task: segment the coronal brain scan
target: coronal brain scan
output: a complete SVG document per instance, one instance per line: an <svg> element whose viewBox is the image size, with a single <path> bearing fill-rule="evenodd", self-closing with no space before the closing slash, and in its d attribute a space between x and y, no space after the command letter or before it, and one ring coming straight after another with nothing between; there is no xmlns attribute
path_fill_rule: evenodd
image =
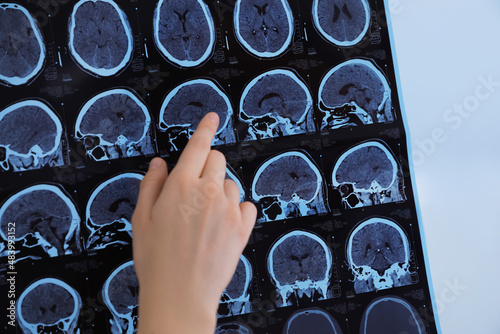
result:
<svg viewBox="0 0 500 334"><path fill-rule="evenodd" d="M131 220L137 201L140 185L143 175L138 173L123 173L105 181L98 186L92 193L87 204L86 213L86 225L91 234L87 240L86 248L96 250L104 248L111 245L124 245L131 244L132 231Z"/></svg>
<svg viewBox="0 0 500 334"><path fill-rule="evenodd" d="M320 85L318 98L319 104L319 108L323 115L321 126L322 129L335 129L345 127L377 123L391 123L394 119L392 111L391 92L387 79L384 75L371 61L362 59L352 59L338 65L332 69L324 76Z"/></svg>
<svg viewBox="0 0 500 334"><path fill-rule="evenodd" d="M28 170L39 169L45 166L56 167L62 166L66 164L67 160L63 152L66 147L66 142L62 124L59 118L48 105L38 100L25 100L11 105L0 112L0 170L19 172Z"/></svg>
<svg viewBox="0 0 500 334"><path fill-rule="evenodd" d="M227 165L226 170L226 174L225 179L230 179L234 181L238 187L240 194L240 202L242 202L245 200L246 194L241 180L234 170L231 166Z"/></svg>
<svg viewBox="0 0 500 334"><path fill-rule="evenodd" d="M107 160L153 154L154 148L150 114L144 102L139 99L134 92L128 89L117 88L105 91L95 96L85 103L78 116L75 127L75 136L77 140L82 141L89 157L96 161Z"/></svg>
<svg viewBox="0 0 500 334"><path fill-rule="evenodd" d="M127 18L125 14L113 0L81 0L74 6L69 23L69 48L72 56L79 66L86 71L101 77L106 77L114 75L123 70L131 60L133 48L133 41L132 32Z"/></svg>
<svg viewBox="0 0 500 334"><path fill-rule="evenodd" d="M218 317L223 317L243 314L252 312L249 289L253 274L252 267L247 258L243 254L241 256L235 272L229 284L223 292L221 300L219 304Z"/></svg>
<svg viewBox="0 0 500 334"><path fill-rule="evenodd" d="M314 25L322 37L332 44L339 46L353 46L359 43L366 34L370 24L370 18L371 14L368 2L367 0L314 0L312 9Z"/></svg>
<svg viewBox="0 0 500 334"><path fill-rule="evenodd" d="M405 200L405 196L403 190L403 180L400 168L394 157L386 147L379 142L373 141L369 141L352 147L340 156L335 165L332 174L332 186L341 194L343 207L347 209L376 205L393 202L399 202Z"/></svg>
<svg viewBox="0 0 500 334"><path fill-rule="evenodd" d="M262 74L253 79L245 88L241 97L240 102L239 119L248 125L248 129L245 140L250 140L277 137L297 134L310 133L315 131L313 116L313 101L309 90L302 80L293 71L285 69L275 69Z"/></svg>
<svg viewBox="0 0 500 334"><path fill-rule="evenodd" d="M35 20L28 11L22 5L11 3L0 3L0 82L10 85L16 86L26 84L40 73L45 60L46 51L45 46L41 32Z"/></svg>
<svg viewBox="0 0 500 334"><path fill-rule="evenodd" d="M77 254L81 252L80 237L80 219L74 202L64 190L59 186L47 184L39 184L17 192L6 200L0 208L0 234L3 239L7 240L7 230L9 222L15 222L16 250L20 250L16 257L17 261L26 258L38 259L44 257L55 257L65 255Z"/></svg>
<svg viewBox="0 0 500 334"><path fill-rule="evenodd" d="M103 300L113 317L111 321L111 334L123 334L136 333L138 316L138 292L139 286L133 263L133 261L128 261L120 266L112 272L105 282L102 291Z"/></svg>
<svg viewBox="0 0 500 334"><path fill-rule="evenodd" d="M351 233L347 243L347 261L354 276L354 288L356 293L360 293L374 291L407 285L411 284L410 273L410 253L408 237L399 225L390 220L382 218L371 218L359 224Z"/></svg>
<svg viewBox="0 0 500 334"><path fill-rule="evenodd" d="M82 308L82 301L80 295L75 289L59 279L55 278L45 278L36 281L27 287L20 296L16 304L16 308L18 320L22 333L27 334L50 333L79 333L78 324L80 312Z"/></svg>
<svg viewBox="0 0 500 334"><path fill-rule="evenodd" d="M213 145L229 144L236 142L232 118L233 110L228 97L218 86L214 81L205 79L193 79L178 86L168 93L164 100L160 111L159 120L159 129L168 133L170 142L173 150L179 150L184 143L190 138L203 116L209 112L216 112L220 119L219 126L214 138Z"/></svg>
<svg viewBox="0 0 500 334"><path fill-rule="evenodd" d="M282 334L301 334L305 333L326 334L342 334L342 331L339 326L337 321L330 314L323 310L318 308L310 308L307 309L296 311L287 321L283 330Z"/></svg>
<svg viewBox="0 0 500 334"><path fill-rule="evenodd" d="M233 322L229 323L218 325L215 331L215 334L253 334L253 333L252 329L242 324Z"/></svg>
<svg viewBox="0 0 500 334"><path fill-rule="evenodd" d="M253 55L260 58L271 58L279 56L285 52L290 45L293 35L293 14L287 0L237 0L234 9L234 27L236 36L239 43L249 52Z"/></svg>
<svg viewBox="0 0 500 334"><path fill-rule="evenodd" d="M419 314L415 308L405 300L399 297L393 296L385 296L377 299L371 302L366 309L361 320L360 334L381 334L394 333L417 334L427 334L424 324Z"/></svg>
<svg viewBox="0 0 500 334"><path fill-rule="evenodd" d="M332 293L329 289L332 267L332 254L329 248L323 239L312 233L298 230L288 233L277 240L274 244L269 252L267 262L267 268L272 281L277 290L278 299L275 304L280 307L296 305L300 304L301 299L306 298L310 301L322 300L332 298Z"/></svg>
<svg viewBox="0 0 500 334"><path fill-rule="evenodd" d="M312 160L302 152L296 151L289 151L273 157L264 162L258 169L252 182L252 199L261 205L263 216L258 218L257 222L267 222L271 221L310 215L326 213L327 209L325 202L324 184L322 176L318 168Z"/></svg>
<svg viewBox="0 0 500 334"><path fill-rule="evenodd" d="M215 39L215 29L213 20L208 6L201 0L160 0L157 5L154 18L154 41L161 54L170 62L180 67L194 67L199 65L206 61L211 55L214 49Z"/></svg>

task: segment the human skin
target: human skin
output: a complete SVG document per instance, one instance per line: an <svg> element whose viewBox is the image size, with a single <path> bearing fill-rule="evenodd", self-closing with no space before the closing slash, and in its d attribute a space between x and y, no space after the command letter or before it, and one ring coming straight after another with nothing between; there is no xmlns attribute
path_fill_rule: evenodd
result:
<svg viewBox="0 0 500 334"><path fill-rule="evenodd" d="M211 143L218 127L219 119L216 113L211 112L204 116L180 157L177 164L169 174L164 160L156 157L151 161L148 172L142 181L137 205L132 219L134 264L139 283L139 334L178 333L214 333L217 320L216 315L221 295L231 279L255 223L257 212L256 207L250 202L239 203L240 197L239 190L235 182L226 178L226 161L223 154L210 148Z"/></svg>

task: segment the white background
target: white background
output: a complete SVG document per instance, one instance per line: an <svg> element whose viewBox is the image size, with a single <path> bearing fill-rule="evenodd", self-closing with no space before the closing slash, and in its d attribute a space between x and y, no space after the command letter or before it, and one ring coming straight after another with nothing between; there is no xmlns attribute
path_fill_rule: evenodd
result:
<svg viewBox="0 0 500 334"><path fill-rule="evenodd" d="M391 0L391 14L403 96L411 138L415 166L414 171L425 233L432 278L443 333L500 333L500 107L500 0L453 1L449 0ZM496 82L496 87L488 87L481 83L481 77ZM463 111L462 115L456 112L460 107ZM433 141L433 132L438 134Z"/></svg>

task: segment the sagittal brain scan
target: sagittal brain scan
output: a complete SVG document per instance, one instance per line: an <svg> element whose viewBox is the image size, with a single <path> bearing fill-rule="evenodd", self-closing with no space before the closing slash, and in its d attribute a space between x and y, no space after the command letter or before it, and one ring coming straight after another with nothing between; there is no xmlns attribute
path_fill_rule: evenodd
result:
<svg viewBox="0 0 500 334"><path fill-rule="evenodd" d="M117 88L108 90L95 96L88 101L79 112L75 127L75 136L77 140L83 142L88 156L94 160L98 161L154 154L153 136L151 126L151 116L145 104L135 93L128 89Z"/></svg>
<svg viewBox="0 0 500 334"><path fill-rule="evenodd" d="M161 54L170 62L180 67L195 67L205 62L210 57L213 52L215 43L215 29L213 20L208 6L201 0L159 0L157 5L154 17L154 41Z"/></svg>
<svg viewBox="0 0 500 334"><path fill-rule="evenodd" d="M332 315L321 309L317 308L310 308L308 309L296 311L287 321L283 330L282 334L302 334L306 333L325 334L342 334L342 331L339 326L338 323Z"/></svg>
<svg viewBox="0 0 500 334"><path fill-rule="evenodd" d="M322 214L327 212L323 178L316 164L304 153L297 151L289 151L280 154L269 159L262 164L257 171L252 182L252 199L261 205L262 212L262 216L258 218L257 222L266 222L316 214Z"/></svg>
<svg viewBox="0 0 500 334"><path fill-rule="evenodd" d="M240 194L240 202L242 202L245 200L246 194L241 180L234 170L231 166L227 165L226 170L226 174L225 179L230 179L234 181L238 187Z"/></svg>
<svg viewBox="0 0 500 334"><path fill-rule="evenodd" d="M248 130L244 140L251 140L285 136L297 134L310 133L315 131L313 116L313 101L309 90L302 80L293 71L285 69L274 69L258 76L251 81L245 88L240 101L239 120L248 125Z"/></svg>
<svg viewBox="0 0 500 334"><path fill-rule="evenodd" d="M319 106L323 116L321 126L322 129L331 129L377 123L391 123L394 119L392 110L391 91L387 79L381 71L370 60L357 59L351 59L333 68L324 76L320 85L318 98Z"/></svg>
<svg viewBox="0 0 500 334"><path fill-rule="evenodd" d="M404 299L394 296L385 296L374 300L369 304L364 313L361 321L360 334L381 334L394 333L417 334L427 334L422 320L416 309Z"/></svg>
<svg viewBox="0 0 500 334"><path fill-rule="evenodd" d="M323 38L334 45L346 47L358 44L366 34L370 24L370 18L371 14L369 5L367 0L314 0L312 11L314 24L317 30Z"/></svg>
<svg viewBox="0 0 500 334"><path fill-rule="evenodd" d="M303 298L308 299L308 302L328 299L334 297L329 288L332 269L332 254L329 248L323 239L312 233L298 230L287 233L275 242L268 254L267 267L271 280L275 286L279 298L276 302L276 306L281 307L294 305L298 305Z"/></svg>
<svg viewBox="0 0 500 334"><path fill-rule="evenodd" d="M125 14L113 0L82 0L77 2L72 11L69 23L69 48L71 55L80 67L86 71L101 77L106 77L114 75L123 70L131 60L133 48L133 41L132 32L127 18Z"/></svg>
<svg viewBox="0 0 500 334"><path fill-rule="evenodd" d="M20 251L16 256L16 261L24 258L39 259L45 257L54 257L81 253L80 236L80 218L74 203L68 194L59 186L47 184L39 184L27 188L16 193L7 199L0 208L0 234L3 239L7 240L7 230L9 222L15 222L16 250Z"/></svg>
<svg viewBox="0 0 500 334"><path fill-rule="evenodd" d="M399 202L406 199L403 190L403 179L400 168L393 155L381 142L369 141L352 147L340 156L335 165L332 174L332 186L338 191L342 198L343 207L347 209L352 208L357 208L393 202Z"/></svg>
<svg viewBox="0 0 500 334"><path fill-rule="evenodd" d="M9 170L16 172L39 169L45 166L56 167L60 167L66 164L68 159L64 154L66 147L65 133L60 119L48 105L38 100L25 100L11 105L0 112L0 171Z"/></svg>
<svg viewBox="0 0 500 334"><path fill-rule="evenodd" d="M392 221L382 218L371 218L361 223L352 231L348 240L346 249L347 253L347 261L354 276L354 288L356 293L360 293L374 291L407 285L411 284L410 274L410 253L408 237L399 225Z"/></svg>
<svg viewBox="0 0 500 334"><path fill-rule="evenodd" d="M45 60L46 51L45 46L41 32L35 20L27 10L19 4L9 3L0 3L0 82L10 85L16 86L26 84L40 73Z"/></svg>
<svg viewBox="0 0 500 334"><path fill-rule="evenodd" d="M290 45L293 35L293 14L287 0L237 0L234 9L234 27L236 36L238 41L248 52L257 57L262 58L271 58L279 56L285 52Z"/></svg>
<svg viewBox="0 0 500 334"><path fill-rule="evenodd" d="M215 331L215 334L253 334L253 331L248 327L242 324L233 322L229 323L218 325Z"/></svg>
<svg viewBox="0 0 500 334"><path fill-rule="evenodd" d="M138 292L139 286L134 267L133 261L128 261L120 266L112 272L105 282L102 291L103 301L111 313L113 318L111 321L111 334L121 334L136 333L138 316Z"/></svg>
<svg viewBox="0 0 500 334"><path fill-rule="evenodd" d="M78 324L80 312L82 308L82 301L80 295L75 289L59 279L55 278L45 278L36 281L27 287L20 296L16 304L16 311L20 328L23 334L48 333L79 333Z"/></svg>
<svg viewBox="0 0 500 334"><path fill-rule="evenodd" d="M159 127L160 131L167 132L173 150L180 150L191 136L204 115L210 112L216 112L220 118L219 126L214 138L213 145L231 144L236 142L232 118L233 110L228 97L218 86L214 81L206 79L193 79L178 86L168 93L164 100L160 111L159 120Z"/></svg>
<svg viewBox="0 0 500 334"><path fill-rule="evenodd" d="M252 309L250 301L250 294L249 290L253 275L252 267L247 258L243 255L241 255L240 260L231 281L224 291L219 304L218 317L222 317L233 316L252 312Z"/></svg>
<svg viewBox="0 0 500 334"><path fill-rule="evenodd" d="M143 175L136 173L124 173L107 180L100 184L92 193L88 201L86 211L86 225L91 234L87 240L86 248L90 250L95 250L102 249L111 245L124 245L131 244L132 231L131 220L137 201L140 185Z"/></svg>

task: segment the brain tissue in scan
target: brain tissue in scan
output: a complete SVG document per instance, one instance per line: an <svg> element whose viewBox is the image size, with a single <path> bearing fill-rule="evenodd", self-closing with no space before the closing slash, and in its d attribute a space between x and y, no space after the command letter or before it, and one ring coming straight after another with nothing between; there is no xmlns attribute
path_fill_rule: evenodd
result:
<svg viewBox="0 0 500 334"><path fill-rule="evenodd" d="M237 40L250 54L260 58L273 58L281 55L286 51L290 44L293 36L293 14L287 0L237 0L234 9L234 27Z"/></svg>
<svg viewBox="0 0 500 334"><path fill-rule="evenodd" d="M213 20L208 6L201 0L160 0L157 4L154 19L154 41L161 54L170 62L179 67L195 67L205 62L210 57L213 52L215 43L215 29Z"/></svg>
<svg viewBox="0 0 500 334"><path fill-rule="evenodd" d="M277 155L265 161L258 169L253 180L251 194L254 201L259 203L261 207L261 213L257 220L259 222L266 222L311 215L328 213L323 178L316 164L304 153L297 151L289 151Z"/></svg>
<svg viewBox="0 0 500 334"><path fill-rule="evenodd" d="M82 302L80 295L75 289L59 279L50 277L38 280L34 282L25 289L20 296L16 304L16 310L19 326L23 334L44 333L79 333L78 325Z"/></svg>
<svg viewBox="0 0 500 334"><path fill-rule="evenodd" d="M284 69L274 69L258 76L251 81L245 88L240 101L239 120L247 124L248 129L244 140L251 140L285 136L297 134L310 133L314 132L315 128L313 116L313 100L308 88L303 81L297 74L290 70Z"/></svg>
<svg viewBox="0 0 500 334"><path fill-rule="evenodd" d="M314 26L323 38L329 42L337 46L347 47L356 45L361 41L368 31L370 24L371 11L367 0L314 0L312 10Z"/></svg>
<svg viewBox="0 0 500 334"><path fill-rule="evenodd" d="M41 101L37 100L25 100L11 105L0 112L0 171L6 171L10 170L18 172L43 168L44 166L57 167L61 167L67 164L69 158L65 155L67 142L61 121L48 105Z"/></svg>
<svg viewBox="0 0 500 334"><path fill-rule="evenodd" d="M75 204L68 194L59 186L48 184L40 184L26 188L12 195L0 206L0 236L7 241L8 222L15 222L16 249L18 252L16 256L17 261L27 258L36 259L66 255L79 254L81 250L80 239L80 219ZM0 254L6 256L7 250Z"/></svg>
<svg viewBox="0 0 500 334"><path fill-rule="evenodd" d="M361 223L352 231L348 240L346 249L347 253L347 261L354 276L354 288L356 293L361 293L408 285L412 283L410 275L410 251L408 238L406 234L399 225L392 221L384 218L371 218Z"/></svg>
<svg viewBox="0 0 500 334"><path fill-rule="evenodd" d="M205 79L193 79L181 84L168 93L163 102L159 116L159 130L168 134L171 150L179 150L183 148L205 114L209 112L216 112L220 119L219 126L215 135L212 145L232 144L236 142L232 117L233 111L231 104L228 97L214 81Z"/></svg>
<svg viewBox="0 0 500 334"><path fill-rule="evenodd" d="M140 184L144 175L137 173L123 173L107 180L100 184L92 193L88 201L86 211L86 226L90 234L86 243L86 249L91 250L97 250L102 249L111 245L126 245L131 244L132 233L131 218L137 202Z"/></svg>
<svg viewBox="0 0 500 334"><path fill-rule="evenodd" d="M328 299L333 297L333 293L329 288L332 271L332 255L331 251L323 239L312 233L298 230L287 233L274 243L268 254L267 263L267 269L272 281L275 286L278 298L276 301L276 307L282 307L294 305L299 305L305 299L309 302Z"/></svg>
<svg viewBox="0 0 500 334"><path fill-rule="evenodd" d="M75 139L83 142L88 156L95 161L99 161L154 154L154 148L150 114L145 104L131 89L114 88L103 92L93 97L83 106L78 115L75 127Z"/></svg>
<svg viewBox="0 0 500 334"><path fill-rule="evenodd" d="M282 334L302 334L306 333L323 334L342 334L342 330L340 328L336 319L327 312L318 308L310 308L306 309L300 310L292 314L285 324Z"/></svg>
<svg viewBox="0 0 500 334"><path fill-rule="evenodd" d="M250 292L249 290L253 275L252 267L247 258L243 254L241 256L235 272L229 284L223 292L219 305L218 313L218 317L225 317L239 315L252 312L252 307L250 301Z"/></svg>
<svg viewBox="0 0 500 334"><path fill-rule="evenodd" d="M378 123L391 123L394 119L391 100L391 91L387 79L381 71L371 61L362 59L352 59L340 64L329 71L323 78L319 88L318 105L322 115L321 129L332 129Z"/></svg>
<svg viewBox="0 0 500 334"><path fill-rule="evenodd" d="M0 82L9 85L16 86L25 84L36 77L41 72L45 59L46 51L43 37L35 19L31 15L25 8L18 4L10 3L0 3Z"/></svg>
<svg viewBox="0 0 500 334"><path fill-rule="evenodd" d="M125 14L113 0L82 0L76 3L71 14L69 24L69 48L71 56L82 69L90 73L100 77L106 77L114 75L123 70L128 64L132 58L133 44L132 32L127 18Z"/></svg>
<svg viewBox="0 0 500 334"><path fill-rule="evenodd" d="M382 144L376 141L368 141L351 148L342 154L335 164L332 174L332 184L334 189L340 194L343 207L345 209L357 208L394 202L399 202L406 199L403 190L403 179L401 170L392 153Z"/></svg>
<svg viewBox="0 0 500 334"><path fill-rule="evenodd" d="M253 334L253 332L251 328L244 325L240 323L232 322L230 323L221 324L216 327L215 334Z"/></svg>

